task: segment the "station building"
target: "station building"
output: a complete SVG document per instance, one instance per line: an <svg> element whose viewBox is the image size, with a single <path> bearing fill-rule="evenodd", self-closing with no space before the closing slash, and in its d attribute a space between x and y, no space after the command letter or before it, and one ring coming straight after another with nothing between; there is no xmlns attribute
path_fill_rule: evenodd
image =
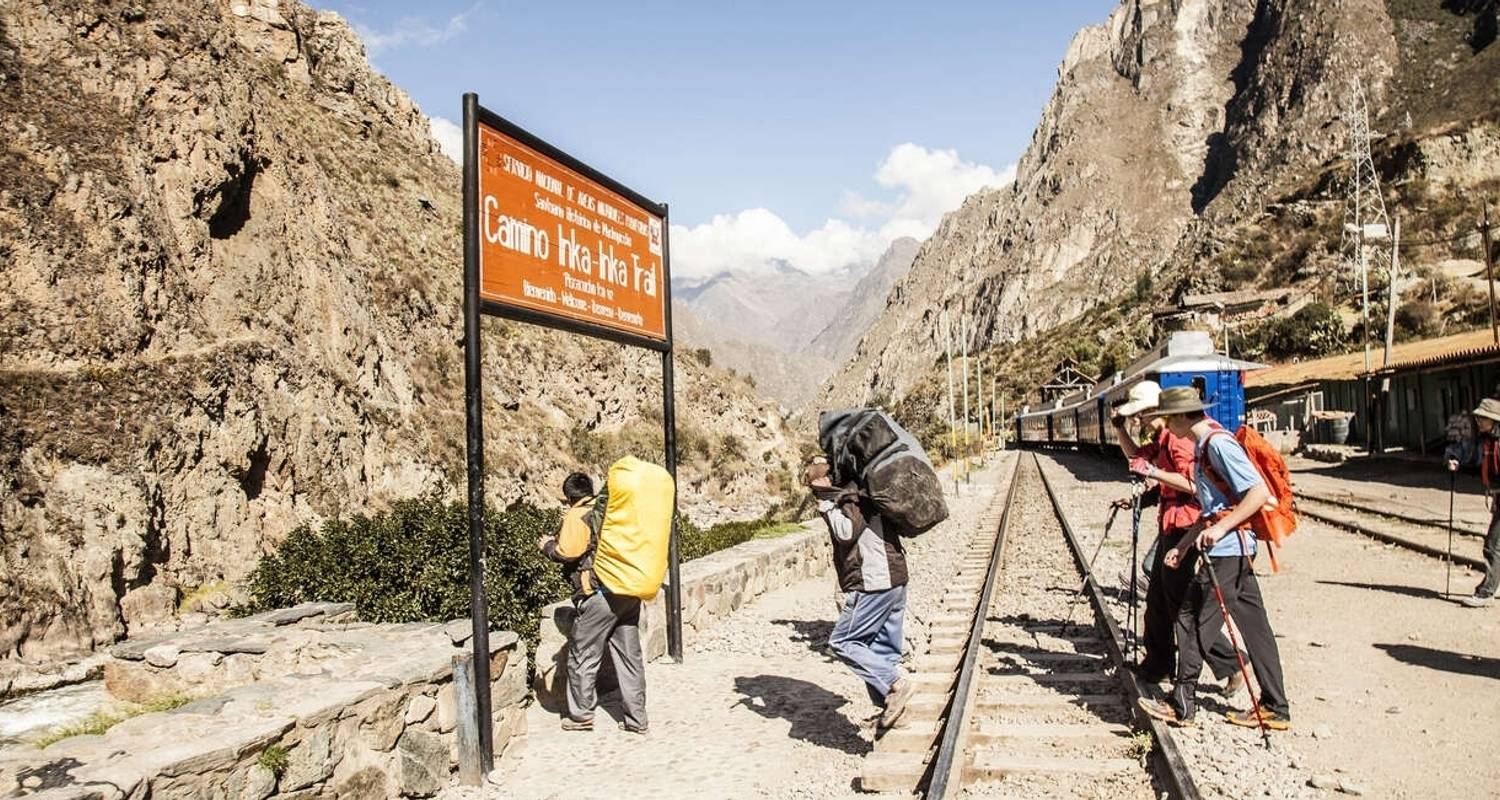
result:
<svg viewBox="0 0 1500 800"><path fill-rule="evenodd" d="M1363 351L1269 368L1246 374L1247 407L1271 429L1284 431L1303 444L1347 445L1371 453L1394 451L1434 458L1441 456L1447 441L1450 419L1474 408L1483 397L1500 396L1500 347L1489 329L1393 346L1390 363L1366 371ZM1372 364L1383 360L1383 347L1372 350Z"/></svg>

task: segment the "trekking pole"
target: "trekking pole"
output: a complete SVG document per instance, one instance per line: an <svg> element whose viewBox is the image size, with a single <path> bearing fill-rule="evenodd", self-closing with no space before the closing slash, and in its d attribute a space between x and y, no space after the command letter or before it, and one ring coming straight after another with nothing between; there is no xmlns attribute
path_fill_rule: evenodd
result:
<svg viewBox="0 0 1500 800"><path fill-rule="evenodd" d="M1070 600L1066 617L1063 626L1071 624L1073 612L1078 600L1083 596L1093 572L1093 566L1100 554L1121 507L1112 504L1111 509L1106 521L1103 533L1092 556L1085 567L1083 579L1078 590Z"/></svg>
<svg viewBox="0 0 1500 800"><path fill-rule="evenodd" d="M1139 565L1138 550L1139 531L1142 512L1142 496L1144 492L1144 483L1139 477L1133 481L1132 490L1131 573L1129 588L1129 593L1130 663L1138 665L1136 654L1138 637L1138 597L1137 593Z"/></svg>
<svg viewBox="0 0 1500 800"><path fill-rule="evenodd" d="M1447 572L1444 597L1451 597L1451 576L1453 559L1452 555L1454 523L1454 500L1456 488L1456 472L1450 469L1450 505L1448 521L1448 541L1446 562L1447 566Z"/></svg>
<svg viewBox="0 0 1500 800"><path fill-rule="evenodd" d="M1240 650L1235 632L1235 627L1231 620L1219 581L1206 552L1202 554L1200 568L1205 568L1210 576L1216 601L1219 607L1240 670L1245 683L1245 688L1250 697L1252 705L1266 748L1270 749L1270 740L1266 723L1259 703L1259 699L1251 689L1249 672L1245 659Z"/></svg>

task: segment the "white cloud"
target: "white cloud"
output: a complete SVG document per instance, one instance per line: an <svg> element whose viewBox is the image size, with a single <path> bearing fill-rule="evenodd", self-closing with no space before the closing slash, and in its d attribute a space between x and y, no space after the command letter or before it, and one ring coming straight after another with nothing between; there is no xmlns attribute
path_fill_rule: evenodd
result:
<svg viewBox="0 0 1500 800"><path fill-rule="evenodd" d="M894 195L888 200L870 198L852 191L845 191L838 206L841 216L860 221L857 225L839 217L829 218L820 228L800 236L776 213L762 207L714 217L710 222L691 227L672 227L673 273L685 278L706 277L726 270L765 271L781 260L805 272L827 272L878 257L893 239L903 236L926 239L944 214L957 208L964 198L982 188L1003 186L1014 180L1015 164L1001 170L961 160L955 150L931 150L909 142L894 147L873 173L876 184Z"/></svg>
<svg viewBox="0 0 1500 800"><path fill-rule="evenodd" d="M709 222L694 227L672 226L673 273L679 277L705 277L724 271L761 271L781 260L806 272L827 272L879 255L885 245L875 233L832 218L820 228L805 235L797 235L781 217L763 207L732 214L717 215Z"/></svg>
<svg viewBox="0 0 1500 800"><path fill-rule="evenodd" d="M461 126L448 119L436 116L429 118L430 132L439 145L442 152L456 162L462 164L463 131Z"/></svg>
<svg viewBox="0 0 1500 800"><path fill-rule="evenodd" d="M381 30L357 23L353 27L363 40L369 55L374 57L384 52L408 46L428 47L445 42L465 32L468 27L468 20L482 5L478 2L465 11L451 17L440 28L424 20L413 17L403 17L394 22L388 29Z"/></svg>

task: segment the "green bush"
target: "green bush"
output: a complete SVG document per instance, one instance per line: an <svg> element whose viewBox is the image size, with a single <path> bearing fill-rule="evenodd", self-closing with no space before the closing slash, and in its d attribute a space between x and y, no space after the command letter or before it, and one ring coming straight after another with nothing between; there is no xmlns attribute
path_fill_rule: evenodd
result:
<svg viewBox="0 0 1500 800"><path fill-rule="evenodd" d="M261 561L248 580L252 610L281 607L312 600L354 603L362 619L377 622L443 621L469 615L467 510L464 504L427 498L397 502L387 513L326 521L317 531L305 524L292 532L275 553ZM485 590L492 625L515 631L534 644L538 628L537 610L570 594L556 567L536 549L536 539L554 532L561 521L560 511L541 511L528 506L517 506L499 514L491 510L486 516L485 544L487 563Z"/></svg>
<svg viewBox="0 0 1500 800"><path fill-rule="evenodd" d="M354 602L361 619L377 622L445 621L470 615L467 506L432 497L397 502L388 512L327 521L319 528L300 526L253 570L247 585L251 601L242 611L248 613L310 601ZM485 590L491 626L517 632L532 646L539 636L539 609L572 594L557 565L538 552L537 539L554 534L561 522L561 510L544 511L519 503L502 512L489 511L486 516L485 544L486 560ZM684 562L773 531L779 523L763 519L699 528L684 520L679 520L679 556Z"/></svg>
<svg viewBox="0 0 1500 800"><path fill-rule="evenodd" d="M1267 356L1277 360L1288 360L1294 358L1314 358L1341 352L1345 349L1348 339L1342 320L1336 310L1324 304L1312 303L1289 317L1270 320L1247 331L1232 343L1238 353L1251 358Z"/></svg>

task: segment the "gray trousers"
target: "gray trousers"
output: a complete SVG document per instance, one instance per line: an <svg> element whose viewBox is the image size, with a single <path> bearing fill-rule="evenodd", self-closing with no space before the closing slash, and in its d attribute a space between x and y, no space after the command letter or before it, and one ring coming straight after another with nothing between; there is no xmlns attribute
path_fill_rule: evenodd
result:
<svg viewBox="0 0 1500 800"><path fill-rule="evenodd" d="M596 680L606 642L617 677L624 707L625 722L636 728L647 728L644 667L638 627L641 601L633 597L596 593L578 603L569 644L567 701L569 716L576 720L593 719L597 703Z"/></svg>
<svg viewBox="0 0 1500 800"><path fill-rule="evenodd" d="M1475 590L1474 595L1481 598L1493 597L1500 588L1500 497L1496 497L1492 499L1493 506L1491 522L1483 546L1483 557L1486 564L1486 569L1481 583Z"/></svg>

